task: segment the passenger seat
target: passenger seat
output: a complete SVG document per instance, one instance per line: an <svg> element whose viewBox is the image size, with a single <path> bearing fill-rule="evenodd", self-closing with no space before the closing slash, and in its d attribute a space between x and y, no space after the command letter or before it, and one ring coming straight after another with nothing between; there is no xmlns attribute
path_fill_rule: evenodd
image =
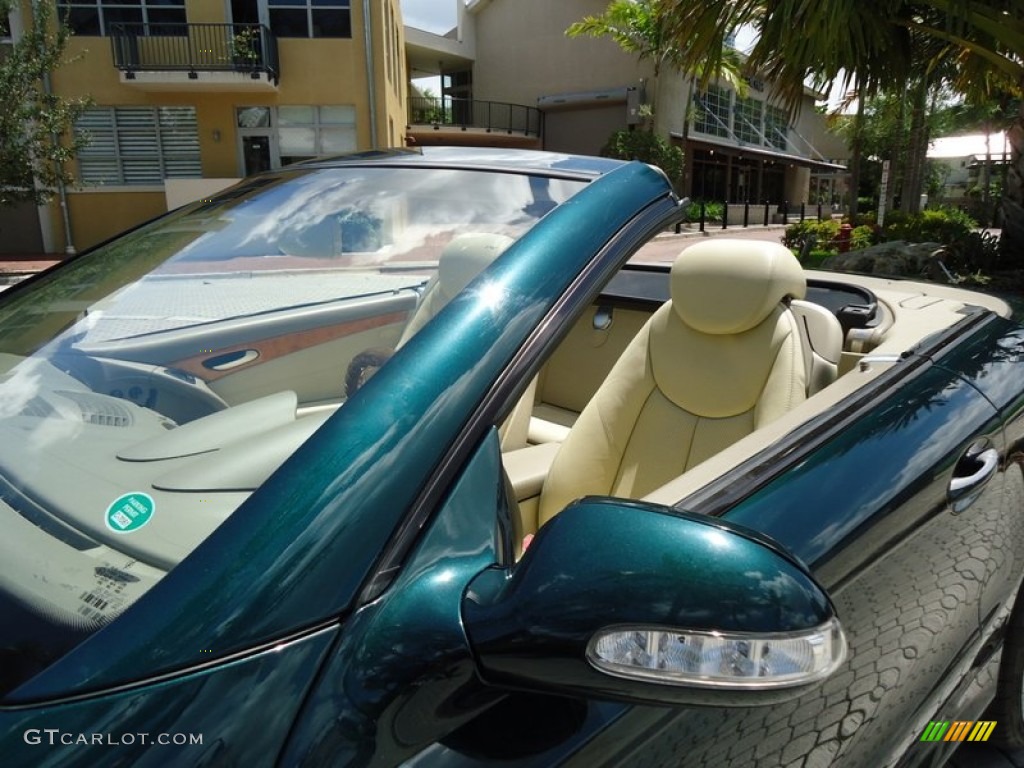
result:
<svg viewBox="0 0 1024 768"><path fill-rule="evenodd" d="M717 239L686 248L673 265L670 278L671 299L658 310L635 337L579 417L557 453L541 492L538 521L540 526L575 499L591 494L640 498L743 437L787 412L807 397L809 375L814 375L809 346L802 338L800 317L790 309L790 301L805 297L806 283L802 267L789 250L777 243Z"/></svg>

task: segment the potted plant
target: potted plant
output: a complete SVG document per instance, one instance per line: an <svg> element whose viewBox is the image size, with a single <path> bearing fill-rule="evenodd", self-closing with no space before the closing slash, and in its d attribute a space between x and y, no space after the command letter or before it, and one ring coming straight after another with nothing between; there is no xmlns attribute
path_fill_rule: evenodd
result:
<svg viewBox="0 0 1024 768"><path fill-rule="evenodd" d="M232 61L235 67L239 69L253 69L259 64L261 40L256 27L245 27L231 37L228 46Z"/></svg>

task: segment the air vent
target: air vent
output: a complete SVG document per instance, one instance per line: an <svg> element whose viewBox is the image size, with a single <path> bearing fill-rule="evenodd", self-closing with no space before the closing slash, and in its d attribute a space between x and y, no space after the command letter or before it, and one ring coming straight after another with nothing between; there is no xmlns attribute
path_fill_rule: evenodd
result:
<svg viewBox="0 0 1024 768"><path fill-rule="evenodd" d="M84 422L100 426L117 427L128 427L132 425L133 419L130 411L123 405L111 397L87 393L64 391L54 392L75 403L79 409Z"/></svg>

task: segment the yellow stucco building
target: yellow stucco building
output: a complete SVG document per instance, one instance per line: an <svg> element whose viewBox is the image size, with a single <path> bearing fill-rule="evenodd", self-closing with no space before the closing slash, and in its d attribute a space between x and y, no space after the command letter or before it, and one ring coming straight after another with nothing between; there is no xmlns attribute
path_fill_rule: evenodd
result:
<svg viewBox="0 0 1024 768"><path fill-rule="evenodd" d="M185 199L204 195L245 175L317 155L404 145L407 86L404 33L399 0L36 0L53 3L74 32L66 55L73 61L52 74L52 90L62 96L91 96L93 104L75 127L91 138L75 162L76 184L66 189L67 234L60 200L37 211L32 205L3 213L0 230L18 227L17 250L60 252L68 248L82 250L161 213ZM32 3L26 2L10 18L10 41L32 22ZM29 248L34 226L38 226L38 249Z"/></svg>

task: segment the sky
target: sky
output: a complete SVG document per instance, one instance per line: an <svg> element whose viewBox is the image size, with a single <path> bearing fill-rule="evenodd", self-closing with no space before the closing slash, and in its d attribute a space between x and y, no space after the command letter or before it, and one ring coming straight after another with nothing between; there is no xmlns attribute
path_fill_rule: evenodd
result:
<svg viewBox="0 0 1024 768"><path fill-rule="evenodd" d="M446 33L455 26L457 14L457 3L461 0L401 0L401 6L404 23L409 26L440 34Z"/></svg>

